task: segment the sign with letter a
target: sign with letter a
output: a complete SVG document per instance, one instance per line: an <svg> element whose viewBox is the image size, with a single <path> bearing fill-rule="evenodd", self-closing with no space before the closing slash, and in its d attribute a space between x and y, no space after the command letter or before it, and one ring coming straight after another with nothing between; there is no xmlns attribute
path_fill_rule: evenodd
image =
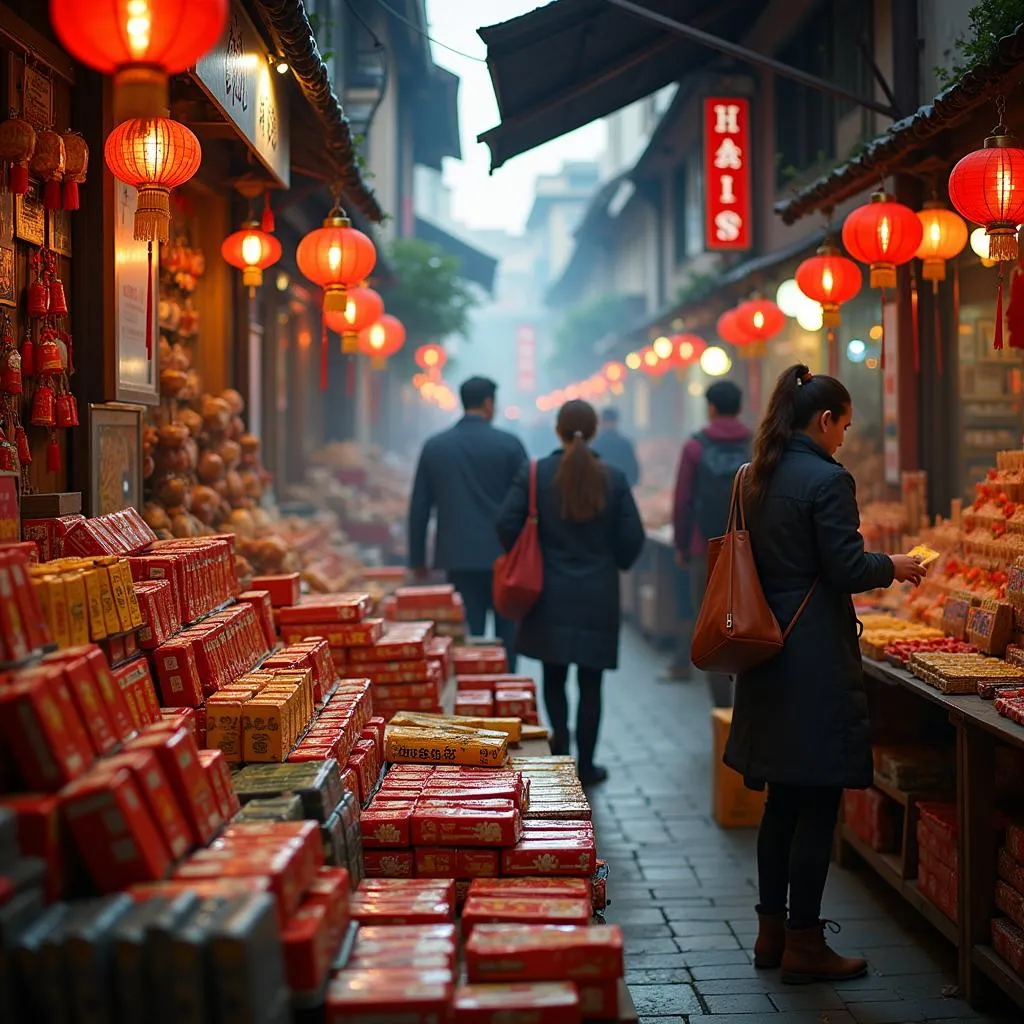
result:
<svg viewBox="0 0 1024 1024"><path fill-rule="evenodd" d="M747 98L721 98L709 97L704 99L704 171L706 206L705 245L708 250L742 251L751 249L751 185L750 106Z"/></svg>

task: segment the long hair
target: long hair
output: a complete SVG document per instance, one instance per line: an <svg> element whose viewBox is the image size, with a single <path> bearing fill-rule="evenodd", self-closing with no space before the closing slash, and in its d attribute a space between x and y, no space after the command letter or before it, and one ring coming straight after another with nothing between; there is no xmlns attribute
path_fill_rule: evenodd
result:
<svg viewBox="0 0 1024 1024"><path fill-rule="evenodd" d="M584 523L595 519L606 506L607 470L591 450L589 444L596 434L598 423L597 413L590 404L581 400L570 400L562 406L557 416L556 431L567 447L555 475L555 484L560 494L562 518L574 523Z"/></svg>
<svg viewBox="0 0 1024 1024"><path fill-rule="evenodd" d="M755 506L763 501L772 478L794 433L806 428L816 416L825 411L838 418L851 407L851 397L846 387L838 379L823 375L812 375L806 365L799 364L786 369L778 379L756 437L748 487L749 500Z"/></svg>

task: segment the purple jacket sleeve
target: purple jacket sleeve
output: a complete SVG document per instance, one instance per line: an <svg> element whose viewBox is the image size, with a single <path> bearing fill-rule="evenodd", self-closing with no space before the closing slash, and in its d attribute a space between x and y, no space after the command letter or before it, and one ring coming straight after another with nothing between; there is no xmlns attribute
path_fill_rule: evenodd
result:
<svg viewBox="0 0 1024 1024"><path fill-rule="evenodd" d="M693 504L696 473L701 454L701 445L698 439L690 438L683 447L677 474L673 511L674 539L676 550L685 555L689 555L693 533Z"/></svg>

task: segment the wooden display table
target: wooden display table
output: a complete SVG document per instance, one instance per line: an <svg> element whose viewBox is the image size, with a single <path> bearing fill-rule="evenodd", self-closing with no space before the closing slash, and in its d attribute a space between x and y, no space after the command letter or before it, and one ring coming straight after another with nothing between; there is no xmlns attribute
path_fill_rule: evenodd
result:
<svg viewBox="0 0 1024 1024"><path fill-rule="evenodd" d="M877 852L843 825L842 840L958 948L959 985L968 1003L977 1000L987 978L1024 1009L1024 982L991 948L991 920L999 914L994 902L997 854L995 791L996 743L1024 749L1024 728L998 714L993 703L974 696L947 696L903 670L865 658L864 671L868 677L937 707L955 730L956 742L956 799L958 826L958 865L957 920L956 924L918 890L914 871L905 871L906 859ZM875 786L905 807L905 813L913 815L914 794L903 793L876 775ZM911 831L909 817L904 820L906 831ZM916 865L916 851L911 862Z"/></svg>

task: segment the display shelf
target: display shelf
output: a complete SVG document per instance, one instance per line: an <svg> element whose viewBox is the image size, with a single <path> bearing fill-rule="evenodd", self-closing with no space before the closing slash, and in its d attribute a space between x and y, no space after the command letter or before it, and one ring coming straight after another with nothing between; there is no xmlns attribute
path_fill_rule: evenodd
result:
<svg viewBox="0 0 1024 1024"><path fill-rule="evenodd" d="M896 891L953 945L958 945L958 927L945 914L922 894L914 880L906 880L902 877L901 860L897 855L877 852L844 824L841 832L843 841L848 845L888 884Z"/></svg>
<svg viewBox="0 0 1024 1024"><path fill-rule="evenodd" d="M1019 1006L1024 1008L1024 980L1012 970L1009 966L995 951L992 947L985 945L974 945L972 952L972 960L975 966L979 968L983 974L991 980Z"/></svg>

